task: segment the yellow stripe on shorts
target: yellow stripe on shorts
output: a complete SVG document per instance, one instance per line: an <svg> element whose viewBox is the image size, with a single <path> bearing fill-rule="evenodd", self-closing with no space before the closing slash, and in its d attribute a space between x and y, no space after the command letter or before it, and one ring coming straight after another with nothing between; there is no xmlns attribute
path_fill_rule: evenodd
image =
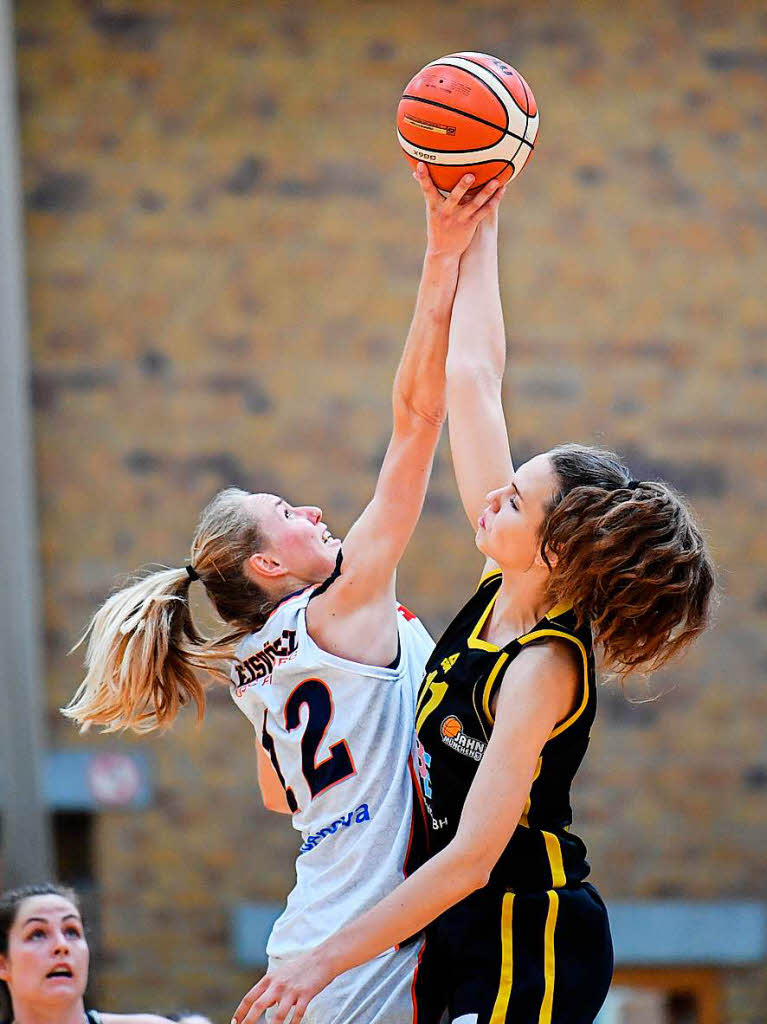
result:
<svg viewBox="0 0 767 1024"><path fill-rule="evenodd" d="M512 929L512 917L514 893L506 893L503 899L501 919L501 935L502 957L500 980L499 987L489 1024L505 1024L513 981L513 952Z"/></svg>
<svg viewBox="0 0 767 1024"><path fill-rule="evenodd" d="M539 1017L539 1024L550 1024L552 1018L555 972L555 959L554 934L558 912L559 896L555 890L547 893L549 900L549 905L545 927L544 938L544 969L545 983L544 994Z"/></svg>
<svg viewBox="0 0 767 1024"><path fill-rule="evenodd" d="M541 834L543 836L549 861L552 878L552 888L560 888L565 886L567 881L563 863L562 851L559 839L555 834L542 830Z"/></svg>

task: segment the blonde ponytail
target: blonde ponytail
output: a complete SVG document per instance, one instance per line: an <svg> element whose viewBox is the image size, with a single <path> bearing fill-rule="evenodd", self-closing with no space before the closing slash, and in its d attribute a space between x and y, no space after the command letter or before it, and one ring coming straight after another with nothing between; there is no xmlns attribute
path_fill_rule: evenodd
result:
<svg viewBox="0 0 767 1024"><path fill-rule="evenodd" d="M205 683L197 676L201 671L228 682L224 661L232 656L238 640L262 624L274 603L243 571L248 557L262 547L263 539L257 520L243 507L247 492L232 488L220 492L203 511L192 546L193 570L168 568L150 573L112 595L94 616L80 642L88 641L85 662L86 676L62 714L79 724L82 732L97 724L107 733L127 729L140 733L169 727L182 707L194 703L200 721L205 710ZM234 629L213 640L201 635L194 624L189 603L189 588L193 578L200 579L220 616Z"/></svg>

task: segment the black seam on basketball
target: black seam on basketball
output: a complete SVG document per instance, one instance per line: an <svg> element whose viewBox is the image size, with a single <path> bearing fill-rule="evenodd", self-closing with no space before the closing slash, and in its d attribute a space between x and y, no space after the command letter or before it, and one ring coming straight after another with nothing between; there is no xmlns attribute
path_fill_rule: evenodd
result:
<svg viewBox="0 0 767 1024"><path fill-rule="evenodd" d="M529 119L529 98L525 89L526 98L528 101L528 111L523 110L511 91L501 77L494 71L475 59L466 56L456 55L456 56L475 64L475 66L481 67L496 78L504 87L506 91L511 97L513 101L520 111ZM512 68L519 78L520 82L524 84L522 78L514 68Z"/></svg>
<svg viewBox="0 0 767 1024"><path fill-rule="evenodd" d="M509 136L532 147L532 144L528 142L525 138L507 129L503 129L498 125L492 123L478 116L446 105L437 101L420 97L405 93L401 98L423 103L453 112L493 128L500 132L502 136ZM492 143L492 146L499 145L500 139L496 142ZM489 145L478 149L484 149L491 148ZM473 152L478 150L465 150L465 152ZM454 152L452 151L440 151L438 150L434 152ZM405 137L401 129L399 129L400 133ZM418 145L418 143L410 143L413 145ZM424 146L419 148L428 148Z"/></svg>
<svg viewBox="0 0 767 1024"><path fill-rule="evenodd" d="M486 88L488 88L487 84L481 76L465 68L451 64L443 64L439 63L428 65L428 67L435 68L442 67L454 70L459 70L470 76L475 78L479 82ZM503 110L506 122L504 129L505 132L509 126L509 121L508 112L504 103L497 95L490 90L492 94L498 101ZM483 66L478 65L476 61L471 61L477 66Z"/></svg>
<svg viewBox="0 0 767 1024"><path fill-rule="evenodd" d="M502 139L492 145L475 149L447 150L436 150L414 141L404 134L400 128L398 131L403 140L416 149L424 152L433 153L437 155L465 154L469 156L476 153L481 153L494 148L499 145ZM501 156L495 158L500 162L505 162L506 158ZM440 164L434 166L452 166L449 164ZM459 163L454 166L460 166Z"/></svg>
<svg viewBox="0 0 767 1024"><path fill-rule="evenodd" d="M402 139L410 145L426 153L430 153L437 156L480 153L486 150L494 148L498 143L476 150L436 150L412 141L398 128L397 130ZM533 144L528 141L510 133L505 133L518 140L518 146L510 160L504 157L497 157L491 160L479 161L473 160L472 163L487 163L496 161L508 164L514 160L519 152L522 145L526 145L532 152L535 148ZM435 163L431 166L448 167L458 167L462 164ZM413 159L418 159L411 154L407 153Z"/></svg>
<svg viewBox="0 0 767 1024"><path fill-rule="evenodd" d="M491 127L503 134L507 134L508 124L504 127L487 120L475 114L455 108L441 102L407 93L403 93L402 99L406 99L423 103L456 113L489 127Z"/></svg>

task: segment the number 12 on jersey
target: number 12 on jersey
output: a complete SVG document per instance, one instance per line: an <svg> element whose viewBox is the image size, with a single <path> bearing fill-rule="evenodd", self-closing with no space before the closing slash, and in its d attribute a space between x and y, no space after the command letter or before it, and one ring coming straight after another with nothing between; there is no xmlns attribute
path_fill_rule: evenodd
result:
<svg viewBox="0 0 767 1024"><path fill-rule="evenodd" d="M330 756L317 764L316 756L333 715L333 704L330 688L319 678L310 678L301 682L290 695L285 705L284 713L286 731L291 732L301 725L300 710L305 704L308 709L308 716L305 729L300 741L302 772L309 788L312 799L333 786L357 774L346 740L341 740L330 746ZM293 812L299 809L293 791L287 786L277 758L274 742L267 729L265 712L262 735L262 742L285 789L289 806Z"/></svg>

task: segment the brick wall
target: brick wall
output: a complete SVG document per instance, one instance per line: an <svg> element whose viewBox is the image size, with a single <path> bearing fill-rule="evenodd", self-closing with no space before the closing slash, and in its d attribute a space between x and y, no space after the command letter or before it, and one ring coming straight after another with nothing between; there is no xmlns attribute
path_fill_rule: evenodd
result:
<svg viewBox="0 0 767 1024"><path fill-rule="evenodd" d="M498 53L518 65L535 89L543 120L535 159L509 193L503 214L502 273L510 351L506 408L518 458L566 439L607 443L629 456L636 476L662 475L685 489L703 520L722 571L723 599L715 628L685 660L650 683L653 691L674 687L659 703L635 705L605 688L591 754L574 790L577 825L589 844L595 879L607 898L765 898L765 655L758 636L765 612L762 437L767 329L759 251L765 240L765 50L757 41L767 22L760 5L670 2L573 4L264 2L18 0L16 10L28 243L29 289L51 744L102 746L100 738L80 739L56 712L79 681L79 660L65 653L118 574L152 561L182 564L201 505L222 485L232 483L322 505L334 531L346 529L370 495L389 431L389 385L411 314L423 242L421 202L393 136L397 93L417 68L441 53L470 48ZM103 813L97 827L104 949L99 982L108 1009L189 1004L224 1020L253 975L236 968L229 953L228 909L240 899L281 899L291 882L294 841L289 826L258 808L250 729L225 695L215 698L201 732L186 717L170 735L145 741L155 763L156 799L149 813ZM442 447L421 526L401 571L400 595L438 631L469 589L479 564L457 505L447 451ZM727 989L727 1024L755 1024L767 997L767 974L733 974Z"/></svg>

